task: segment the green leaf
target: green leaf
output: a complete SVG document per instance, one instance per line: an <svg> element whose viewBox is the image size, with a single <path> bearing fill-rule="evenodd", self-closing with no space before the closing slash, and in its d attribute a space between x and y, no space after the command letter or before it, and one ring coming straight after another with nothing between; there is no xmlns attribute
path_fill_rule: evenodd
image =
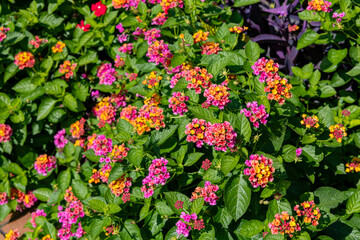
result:
<svg viewBox="0 0 360 240"><path fill-rule="evenodd" d="M21 167L16 163L12 162L8 162L10 163L5 163L7 164L2 165L3 170L5 170L7 172L12 173L18 175L23 173L23 171Z"/></svg>
<svg viewBox="0 0 360 240"><path fill-rule="evenodd" d="M45 188L37 188L39 189L35 189L33 192L36 198L41 201L46 202L48 201L50 197L53 192L51 189Z"/></svg>
<svg viewBox="0 0 360 240"><path fill-rule="evenodd" d="M326 127L330 127L330 125L334 125L335 124L334 117L330 108L327 104L326 106L321 109L318 113L318 115L320 123L324 124Z"/></svg>
<svg viewBox="0 0 360 240"><path fill-rule="evenodd" d="M245 238L246 237L250 238L259 233L263 231L264 227L264 225L261 221L257 220L249 220L251 221L247 221L243 223L240 230L241 236L242 234Z"/></svg>
<svg viewBox="0 0 360 240"><path fill-rule="evenodd" d="M219 41L224 40L224 39L226 36L227 35L230 33L228 25L225 23L223 23L218 29L215 35L216 37Z"/></svg>
<svg viewBox="0 0 360 240"><path fill-rule="evenodd" d="M81 200L85 199L88 193L87 183L86 183L81 180L77 180L73 179L72 182L72 190L75 196Z"/></svg>
<svg viewBox="0 0 360 240"><path fill-rule="evenodd" d="M320 98L327 98L335 95L336 93L336 91L332 86L326 85L320 88Z"/></svg>
<svg viewBox="0 0 360 240"><path fill-rule="evenodd" d="M26 78L20 81L12 88L15 92L20 93L24 93L26 94L31 92L35 90L37 87L36 85L32 83L30 78Z"/></svg>
<svg viewBox="0 0 360 240"><path fill-rule="evenodd" d="M121 239L124 240L140 240L144 239L142 238L140 229L136 224L136 222L130 219L127 219L123 225L124 228L123 229L120 233Z"/></svg>
<svg viewBox="0 0 360 240"><path fill-rule="evenodd" d="M319 206L322 209L326 209L326 210L330 209L335 208L346 199L346 197L343 192L331 187L320 187L314 192L314 196L318 198Z"/></svg>
<svg viewBox="0 0 360 240"><path fill-rule="evenodd" d="M48 13L52 13L57 10L57 8L66 0L48 0ZM50 237L54 238L56 237L52 236Z"/></svg>
<svg viewBox="0 0 360 240"><path fill-rule="evenodd" d="M197 161L205 154L200 152L194 152L196 153L191 153L188 155L186 160L184 166L191 166L197 162Z"/></svg>
<svg viewBox="0 0 360 240"><path fill-rule="evenodd" d="M284 160L284 161L289 162L293 162L295 160L296 156L296 147L292 145L284 145L282 149L282 155L281 155Z"/></svg>
<svg viewBox="0 0 360 240"><path fill-rule="evenodd" d="M251 134L251 126L249 121L244 114L240 114L239 112L238 116L240 121L240 134L243 138L245 142L248 142L250 140Z"/></svg>
<svg viewBox="0 0 360 240"><path fill-rule="evenodd" d="M141 209L139 215L139 221L143 220L149 213L150 207L150 205L145 204Z"/></svg>
<svg viewBox="0 0 360 240"><path fill-rule="evenodd" d="M145 227L150 230L150 231L153 236L160 232L163 227L164 227L167 220L162 218L161 217L157 212L158 211L152 211L145 219Z"/></svg>
<svg viewBox="0 0 360 240"><path fill-rule="evenodd" d="M218 206L218 211L216 215L213 218L215 223L221 223L224 228L228 228L228 227L233 219L229 212L228 212L226 208L219 208Z"/></svg>
<svg viewBox="0 0 360 240"><path fill-rule="evenodd" d="M44 224L43 229L45 234L49 234L52 239L56 239L57 236L56 233L57 232L56 229L53 224L52 224L47 221L45 221L45 226Z"/></svg>
<svg viewBox="0 0 360 240"><path fill-rule="evenodd" d="M217 76L220 72L220 71L224 69L230 61L230 57L223 57L216 61L211 61L207 69L209 70L207 71L213 75L213 76Z"/></svg>
<svg viewBox="0 0 360 240"><path fill-rule="evenodd" d="M346 205L346 214L360 213L360 190L359 190L355 192L348 198Z"/></svg>
<svg viewBox="0 0 360 240"><path fill-rule="evenodd" d="M91 224L89 233L91 237L93 240L97 239L98 235L104 230L104 227L107 227L108 221L108 219L106 218L102 219L94 219Z"/></svg>
<svg viewBox="0 0 360 240"><path fill-rule="evenodd" d="M302 67L302 71L303 75L302 74L302 79L308 79L312 76L314 67L312 63L309 63L307 64Z"/></svg>
<svg viewBox="0 0 360 240"><path fill-rule="evenodd" d="M164 129L160 131L153 131L151 134L151 138L150 138L151 143L152 143L159 146L164 143L176 132L178 125L171 125L168 129Z"/></svg>
<svg viewBox="0 0 360 240"><path fill-rule="evenodd" d="M318 146L314 145L307 145L302 148L302 153L309 161L313 161L317 163L321 162L324 158L324 154L320 148Z"/></svg>
<svg viewBox="0 0 360 240"><path fill-rule="evenodd" d="M316 86L321 78L321 74L319 70L316 70L313 74L309 80L309 82L311 86L312 87Z"/></svg>
<svg viewBox="0 0 360 240"><path fill-rule="evenodd" d="M189 205L190 207L190 202L189 198L185 195L179 192L165 192L165 199L167 203L175 214L180 215L183 210L184 209L188 209ZM177 209L175 206L176 201L182 201L183 203L183 209Z"/></svg>
<svg viewBox="0 0 360 240"><path fill-rule="evenodd" d="M235 176L230 179L226 188L225 187L224 200L226 209L227 209L235 221L237 221L240 217L244 215L246 211L249 206L251 198L251 190L248 185L247 182L242 174L239 176Z"/></svg>
<svg viewBox="0 0 360 240"><path fill-rule="evenodd" d="M210 109L203 108L200 106L189 106L189 110L193 113L196 118L203 119L212 123L219 123L220 121L214 116L213 111L209 110Z"/></svg>
<svg viewBox="0 0 360 240"><path fill-rule="evenodd" d="M267 224L273 220L275 215L279 213L280 214L284 211L288 212L290 216L292 213L292 209L290 203L285 199L275 200L275 199L271 201L270 201L267 213L266 214L266 220L265 224Z"/></svg>
<svg viewBox="0 0 360 240"><path fill-rule="evenodd" d="M72 92L73 96L77 98L79 100L83 102L85 102L87 98L89 95L89 86L78 82L72 84Z"/></svg>
<svg viewBox="0 0 360 240"><path fill-rule="evenodd" d="M12 63L8 65L5 71L4 78L4 83L5 83L11 78L19 71L18 66L13 63Z"/></svg>
<svg viewBox="0 0 360 240"><path fill-rule="evenodd" d="M140 167L141 161L142 163L143 155L143 148L141 147L137 147L139 148L132 148L128 153L127 159L136 167Z"/></svg>
<svg viewBox="0 0 360 240"><path fill-rule="evenodd" d="M298 41L297 48L297 50L299 50L312 44L319 38L319 34L318 34L312 30L307 30L300 38Z"/></svg>
<svg viewBox="0 0 360 240"><path fill-rule="evenodd" d="M66 107L70 110L74 112L78 112L79 111L78 109L78 105L76 100L74 96L69 93L66 93L66 94L64 98L63 102L65 106Z"/></svg>
<svg viewBox="0 0 360 240"><path fill-rule="evenodd" d="M52 56L49 56L41 62L40 68L41 72L45 73L49 73L49 72L51 69L54 62L52 58L50 57Z"/></svg>
<svg viewBox="0 0 360 240"><path fill-rule="evenodd" d="M114 167L111 170L110 175L109 173L108 183L110 183L122 177L124 174L126 170L126 168L123 164L119 163L115 163Z"/></svg>
<svg viewBox="0 0 360 240"><path fill-rule="evenodd" d="M173 211L169 206L168 206L164 200L157 200L155 203L155 207L158 213L163 216L163 215L170 216L175 213Z"/></svg>
<svg viewBox="0 0 360 240"><path fill-rule="evenodd" d="M44 12L40 14L39 21L41 23L48 26L48 27L53 28L57 27L63 22L64 18L60 17L58 17L54 14L51 14Z"/></svg>
<svg viewBox="0 0 360 240"><path fill-rule="evenodd" d="M346 48L344 49L337 50L332 48L332 49L329 50L327 57L330 62L334 64L338 64L339 63L347 56L348 50Z"/></svg>
<svg viewBox="0 0 360 240"><path fill-rule="evenodd" d="M353 67L350 71L346 72L346 74L352 77L354 77L360 74L360 63L359 63Z"/></svg>
<svg viewBox="0 0 360 240"><path fill-rule="evenodd" d="M64 191L70 186L71 176L70 170L68 169L69 170L64 170L61 172L60 173L57 179L57 182L61 190Z"/></svg>
<svg viewBox="0 0 360 240"><path fill-rule="evenodd" d="M62 109L55 109L49 114L48 118L49 122L53 123L57 123L61 121L65 118L66 114L66 111Z"/></svg>
<svg viewBox="0 0 360 240"><path fill-rule="evenodd" d="M118 15L118 11L109 11L111 12L107 12L105 15L104 20L104 26L106 26L112 22L117 16Z"/></svg>
<svg viewBox="0 0 360 240"><path fill-rule="evenodd" d="M98 56L96 52L90 52L82 56L78 59L78 64L79 66L83 66L91 63L96 63L98 60Z"/></svg>
<svg viewBox="0 0 360 240"><path fill-rule="evenodd" d="M106 206L106 202L104 198L102 197L92 197L88 198L83 201L84 205L85 205L96 211L100 212L104 212Z"/></svg>
<svg viewBox="0 0 360 240"><path fill-rule="evenodd" d="M25 35L24 34L19 32L13 31L14 32L9 32L6 34L6 38L3 43L5 45L13 45L19 42L25 38Z"/></svg>
<svg viewBox="0 0 360 240"><path fill-rule="evenodd" d="M308 21L321 21L321 18L318 12L306 10L299 12L298 15L299 16L301 20Z"/></svg>
<svg viewBox="0 0 360 240"><path fill-rule="evenodd" d="M74 155L75 151L75 147L73 143L69 141L68 142L65 146L64 149L64 153L67 158L71 158Z"/></svg>
<svg viewBox="0 0 360 240"><path fill-rule="evenodd" d="M82 34L77 45L77 46L74 51L76 53L78 53L83 46L84 46L94 37L95 33L93 32L87 32L83 34Z"/></svg>
<svg viewBox="0 0 360 240"><path fill-rule="evenodd" d="M171 66L174 67L181 65L185 61L187 57L183 55L182 54L176 53L172 59L171 62Z"/></svg>
<svg viewBox="0 0 360 240"><path fill-rule="evenodd" d="M302 79L306 79L304 78L303 77L303 72L301 68L300 67L296 67L295 66L291 67L291 69L294 75Z"/></svg>
<svg viewBox="0 0 360 240"><path fill-rule="evenodd" d="M221 158L221 170L224 174L225 176L233 170L236 166L239 161L240 157L240 156L233 157L228 155L225 155L225 156Z"/></svg>
<svg viewBox="0 0 360 240"><path fill-rule="evenodd" d="M259 59L260 55L260 48L258 44L254 42L250 41L245 45L245 51L246 55L251 62L253 63Z"/></svg>
<svg viewBox="0 0 360 240"><path fill-rule="evenodd" d="M121 211L121 209L119 205L112 203L110 203L106 205L105 210L105 214L114 214Z"/></svg>
<svg viewBox="0 0 360 240"><path fill-rule="evenodd" d="M9 204L3 204L5 205L0 205L0 219L1 223L11 212L11 208L7 205Z"/></svg>
<svg viewBox="0 0 360 240"><path fill-rule="evenodd" d="M250 5L260 2L260 0L235 0L234 3L234 7L241 7Z"/></svg>
<svg viewBox="0 0 360 240"><path fill-rule="evenodd" d="M115 136L118 137L123 141L127 141L130 140L132 135L134 132L134 126L132 125L127 121L123 119L118 119L118 121L116 124L116 128L118 132L118 135Z"/></svg>
<svg viewBox="0 0 360 240"><path fill-rule="evenodd" d="M193 213L199 214L202 209L204 205L204 198L197 198L192 201L191 206L190 212Z"/></svg>

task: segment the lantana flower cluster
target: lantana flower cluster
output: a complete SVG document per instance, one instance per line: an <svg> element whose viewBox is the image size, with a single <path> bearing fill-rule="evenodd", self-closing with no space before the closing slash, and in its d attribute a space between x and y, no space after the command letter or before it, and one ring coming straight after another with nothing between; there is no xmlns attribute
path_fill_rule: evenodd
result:
<svg viewBox="0 0 360 240"><path fill-rule="evenodd" d="M220 198L216 195L215 191L216 193L219 189L219 186L217 185L212 185L210 181L205 181L205 185L202 189L202 187L196 187L195 191L192 194L190 201L192 201L199 198L204 198L204 201L209 203L209 205L216 205L216 201Z"/></svg>
<svg viewBox="0 0 360 240"><path fill-rule="evenodd" d="M264 91L269 93L267 96L268 99L277 101L280 105L284 104L285 100L292 97L292 93L290 91L292 86L287 79L280 77L278 73L279 65L272 60L268 60L264 58L261 58L256 61L252 67L254 75L259 75L259 82L266 82L266 87L265 85Z"/></svg>
<svg viewBox="0 0 360 240"><path fill-rule="evenodd" d="M35 162L34 165L34 169L40 174L44 176L47 176L50 171L56 168L56 158L53 156L49 156L46 154L44 154L37 157Z"/></svg>
<svg viewBox="0 0 360 240"><path fill-rule="evenodd" d="M242 113L247 117L249 118L250 122L252 122L254 127L257 128L259 128L261 122L264 126L267 122L267 118L269 117L269 114L266 112L264 104L259 106L257 102L255 101L252 102L248 102L245 106L249 109L245 109L245 108L240 111L240 113Z"/></svg>
<svg viewBox="0 0 360 240"><path fill-rule="evenodd" d="M202 51L201 54L211 55L213 54L217 54L222 50L219 46L219 43L211 42L207 42L205 43L200 47Z"/></svg>
<svg viewBox="0 0 360 240"><path fill-rule="evenodd" d="M158 72L152 71L143 81L142 83L145 85L147 85L148 88L153 89L151 88L156 87L158 86L160 81L162 80L162 76L158 76L157 73Z"/></svg>
<svg viewBox="0 0 360 240"><path fill-rule="evenodd" d="M12 128L9 126L11 125L3 124L1 122L0 127L0 143L2 143L10 141L10 138L12 134Z"/></svg>
<svg viewBox="0 0 360 240"><path fill-rule="evenodd" d="M255 154L251 154L249 159L245 161L245 165L249 167L244 169L244 175L245 175L249 176L249 180L253 187L256 188L260 186L263 188L267 187L268 182L272 182L274 180L273 175L274 171L275 173L275 169L273 166L273 160L262 155Z"/></svg>
<svg viewBox="0 0 360 240"><path fill-rule="evenodd" d="M360 158L354 157L353 157L352 161L350 163L346 163L346 168L345 170L347 173L352 172L360 172ZM0 206L1 204L1 199L0 201Z"/></svg>
<svg viewBox="0 0 360 240"><path fill-rule="evenodd" d="M96 116L99 121L98 125L100 128L104 127L106 123L111 124L115 121L116 111L116 109L110 101L111 100L107 97L108 98L104 98L99 102L96 105L93 109L93 114Z"/></svg>
<svg viewBox="0 0 360 240"><path fill-rule="evenodd" d="M36 218L40 216L46 217L47 215L43 209L37 209L36 211L31 213L31 217L30 222L31 223L33 228L36 228L37 224L36 225L35 218Z"/></svg>
<svg viewBox="0 0 360 240"><path fill-rule="evenodd" d="M331 139L333 139L335 138L337 142L341 143L344 137L348 136L347 135L345 127L341 124L335 124L337 125L332 125L329 127L330 133L329 135Z"/></svg>
<svg viewBox="0 0 360 240"><path fill-rule="evenodd" d="M185 133L187 136L187 142L194 142L199 149L203 146L204 142L209 145L215 147L215 150L222 151L226 152L228 148L232 151L236 150L235 146L235 142L237 134L233 129L229 122L211 124L211 123L204 120L195 118L192 122L186 125Z"/></svg>
<svg viewBox="0 0 360 240"><path fill-rule="evenodd" d="M21 70L25 68L31 68L33 67L35 63L35 59L32 53L28 52L19 52L15 57L14 63L18 66Z"/></svg>
<svg viewBox="0 0 360 240"><path fill-rule="evenodd" d="M312 0L308 2L307 10L311 10L321 12L321 11L325 12L329 12L333 10L330 7L332 3L328 1L324 0Z"/></svg>
<svg viewBox="0 0 360 240"><path fill-rule="evenodd" d="M84 126L84 125L86 121L84 118L81 118L81 119L70 125L70 131L73 138L78 139L82 137L85 131Z"/></svg>
<svg viewBox="0 0 360 240"><path fill-rule="evenodd" d="M6 28L3 26L1 26L0 29L0 42L4 41L3 40L7 38L6 32L7 33L10 29L11 28Z"/></svg>
<svg viewBox="0 0 360 240"><path fill-rule="evenodd" d="M313 226L317 226L319 224L319 220L321 216L320 209L315 205L314 201L306 201L300 204L300 206L298 205L297 204L294 208L294 210L298 217L303 217L303 220L305 224L310 224L310 222Z"/></svg>
<svg viewBox="0 0 360 240"><path fill-rule="evenodd" d="M58 41L52 48L52 52L55 53L62 53L64 48L65 48L66 45L64 45L66 44L60 41Z"/></svg>
<svg viewBox="0 0 360 240"><path fill-rule="evenodd" d="M239 34L242 33L247 30L248 30L248 27L244 26L245 27L239 26L233 26L235 27L231 27L230 26L229 31L232 32Z"/></svg>
<svg viewBox="0 0 360 240"><path fill-rule="evenodd" d="M114 145L112 150L109 155L110 159L111 157L112 162L120 162L124 160L127 156L128 154L129 148L126 147L124 143L120 145Z"/></svg>
<svg viewBox="0 0 360 240"><path fill-rule="evenodd" d="M100 180L104 183L108 183L108 179L112 168L111 165L105 163L99 171L97 169L93 169L92 173L93 173L88 182L90 183L94 183L96 184L100 182Z"/></svg>
<svg viewBox="0 0 360 240"><path fill-rule="evenodd" d="M182 212L180 216L180 220L176 223L176 227L177 227L176 231L179 238L182 234L184 237L188 237L191 230L191 229L195 229L199 231L204 228L205 228L204 224L203 219L201 219L199 220L197 215L196 213L192 213L191 215L184 212Z"/></svg>
<svg viewBox="0 0 360 240"><path fill-rule="evenodd" d="M185 102L189 101L189 97L180 92L173 92L172 95L173 96L169 98L169 108L171 108L173 112L173 114L183 116L184 114L185 113L189 111L187 106Z"/></svg>
<svg viewBox="0 0 360 240"><path fill-rule="evenodd" d="M309 128L309 129L313 127L314 128L318 128L320 126L319 123L319 119L318 117L314 115L315 116L309 116L305 114L302 115L303 120L302 120L299 122L307 128Z"/></svg>
<svg viewBox="0 0 360 240"><path fill-rule="evenodd" d="M150 45L146 54L147 57L149 57L149 62L152 62L158 65L161 63L167 66L169 62L173 56L169 49L169 45L164 43L164 41L162 40L158 41L157 39L153 44Z"/></svg>
<svg viewBox="0 0 360 240"><path fill-rule="evenodd" d="M106 138L106 136L104 135L98 135L94 141L93 140L92 148L97 156L105 156L112 151L113 147L112 140L111 138Z"/></svg>
<svg viewBox="0 0 360 240"><path fill-rule="evenodd" d="M31 40L30 41L29 43L35 47L33 48L37 48L36 49L40 47L42 44L47 43L48 43L48 40L46 39L40 39L40 37L39 36L35 36L35 39Z"/></svg>
<svg viewBox="0 0 360 240"><path fill-rule="evenodd" d="M128 201L130 201L130 188L132 184L132 182L131 184L132 178L127 177L126 178L124 174L122 177L116 180L115 180L109 184L109 188L110 188L112 193L116 195L118 198L122 193L122 199L125 204Z"/></svg>
<svg viewBox="0 0 360 240"><path fill-rule="evenodd" d="M230 94L228 91L228 87L225 85L210 84L209 88L205 89L204 95L207 99L206 100L202 105L202 107L207 108L210 106L215 106L220 108L218 109L224 109L225 106L229 103L230 103L230 99L229 98Z"/></svg>
<svg viewBox="0 0 360 240"><path fill-rule="evenodd" d="M66 138L66 130L64 129L60 130L54 135L54 143L56 147L57 148L61 150L63 149L68 142L68 140Z"/></svg>
<svg viewBox="0 0 360 240"><path fill-rule="evenodd" d="M72 77L74 76L74 70L76 69L77 63L72 63L68 60L65 60L60 66L59 72L62 74L65 74L65 79L68 80Z"/></svg>
<svg viewBox="0 0 360 240"><path fill-rule="evenodd" d="M228 148L232 152L236 151L235 141L236 141L237 134L233 129L233 128L229 122L225 121L222 123L216 123L214 124L208 123L208 127L206 128L205 135L205 139L204 139L207 144L211 146L214 146L215 150L226 152Z"/></svg>
<svg viewBox="0 0 360 240"><path fill-rule="evenodd" d="M17 229L13 230L10 230L5 236L5 240L17 240L20 236L20 234Z"/></svg>
<svg viewBox="0 0 360 240"><path fill-rule="evenodd" d="M300 225L295 219L293 216L289 216L288 212L285 211L280 214L276 214L274 220L268 225L270 229L272 234L276 234L287 235L290 237L293 237L293 233L301 231L301 229Z"/></svg>
<svg viewBox="0 0 360 240"><path fill-rule="evenodd" d="M8 197L6 192L0 192L0 206L1 206L8 203Z"/></svg>
<svg viewBox="0 0 360 240"><path fill-rule="evenodd" d="M208 40L209 32L205 32L201 30L199 30L199 31L193 34L194 44L198 43L199 42Z"/></svg>
<svg viewBox="0 0 360 240"><path fill-rule="evenodd" d="M170 178L170 174L166 166L169 162L165 158L161 157L162 158L154 159L148 169L149 173L142 181L143 187L142 185L141 190L144 194L144 197L147 198L151 197L153 195L155 187L159 185L165 185L166 181L166 180Z"/></svg>
<svg viewBox="0 0 360 240"><path fill-rule="evenodd" d="M58 231L58 237L62 240L70 240L72 237L81 238L85 233L81 225L80 218L84 217L85 213L83 207L83 205L80 200L76 198L72 192L72 188L70 186L66 191L64 198L67 202L67 206L65 209L60 205L58 208L58 216L61 227ZM76 231L74 231L76 227L75 227L78 222Z"/></svg>
<svg viewBox="0 0 360 240"><path fill-rule="evenodd" d="M141 135L145 132L149 132L154 127L157 131L161 128L165 127L165 123L162 121L164 120L163 109L160 108L156 105L143 105L137 112L137 107L135 107L130 105L125 108L123 108L120 114L120 118L126 120L134 126L138 134Z"/></svg>
<svg viewBox="0 0 360 240"><path fill-rule="evenodd" d="M26 208L30 208L34 205L37 200L37 199L34 194L30 191L26 191L28 192L26 194L21 191L20 190L15 188L11 188L11 192L10 196L11 200L16 200L18 203L16 210L21 212Z"/></svg>
<svg viewBox="0 0 360 240"><path fill-rule="evenodd" d="M117 74L115 68L112 68L112 64L110 63L104 63L98 68L97 73L97 77L100 79L99 84L108 85L112 85L114 81L115 82L117 78Z"/></svg>

